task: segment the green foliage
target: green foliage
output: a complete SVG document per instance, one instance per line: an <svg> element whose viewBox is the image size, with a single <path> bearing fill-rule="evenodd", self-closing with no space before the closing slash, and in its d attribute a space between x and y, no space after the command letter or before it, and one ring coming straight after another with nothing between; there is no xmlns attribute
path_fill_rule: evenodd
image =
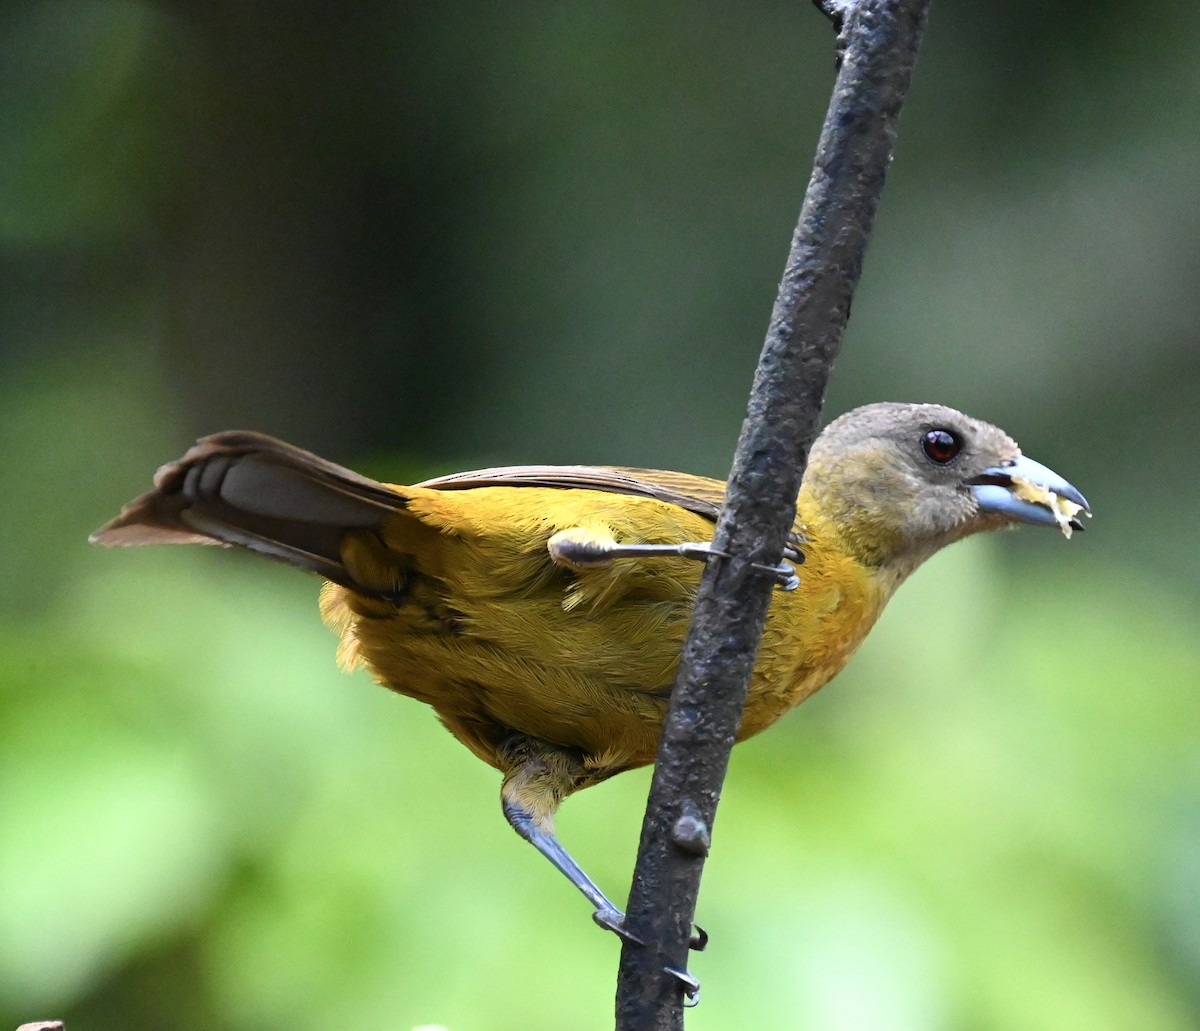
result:
<svg viewBox="0 0 1200 1031"><path fill-rule="evenodd" d="M617 941L591 928L585 904L501 820L497 776L458 747L421 706L339 673L315 608L316 585L289 571L214 550L110 553L84 539L198 433L239 426L275 432L397 481L497 461L599 461L722 472L729 457L832 70L828 26L796 4L724 12L560 5L317 8L170 8L131 2L29 1L0 17L0 122L8 148L0 180L0 630L0 1026L64 1015L73 1031L445 1026L455 1031L609 1027ZM913 577L845 675L777 727L735 751L699 909L713 946L692 962L705 993L689 1027L895 1031L943 1029L1184 1029L1200 1024L1200 835L1198 553L1183 529L1195 504L1196 268L1200 246L1193 186L1200 13L1146 9L1021 4L936 10L829 409L885 398L944 401L1000 424L1086 492L1098 514L1082 539L1031 530L958 545ZM559 820L563 840L615 898L627 888L647 784L643 770L571 799Z"/></svg>

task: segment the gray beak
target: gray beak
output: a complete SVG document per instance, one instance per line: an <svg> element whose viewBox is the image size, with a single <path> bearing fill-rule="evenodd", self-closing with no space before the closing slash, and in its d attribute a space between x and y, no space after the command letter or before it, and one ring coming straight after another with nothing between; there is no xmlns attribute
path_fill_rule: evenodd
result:
<svg viewBox="0 0 1200 1031"><path fill-rule="evenodd" d="M1059 525L1059 517L1048 505L1022 498L1015 491L1014 476L1027 481L1035 487L1043 488L1080 506L1084 512L1090 515L1090 507L1084 496L1075 487L1052 470L1029 458L1019 456L1009 464L988 469L967 482L982 511L999 513L1014 521L1051 526ZM1070 525L1074 529L1084 529L1078 519L1071 518Z"/></svg>

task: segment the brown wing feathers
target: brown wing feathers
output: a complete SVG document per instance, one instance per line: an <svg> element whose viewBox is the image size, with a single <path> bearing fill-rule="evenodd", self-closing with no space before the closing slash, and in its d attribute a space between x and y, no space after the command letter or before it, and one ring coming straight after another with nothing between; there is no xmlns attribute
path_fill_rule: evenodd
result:
<svg viewBox="0 0 1200 1031"><path fill-rule="evenodd" d="M488 486L521 486L560 489L588 489L653 498L685 509L715 522L724 499L725 483L689 474L616 467L527 465L492 468L443 476L422 482L419 486L441 490L457 490Z"/></svg>

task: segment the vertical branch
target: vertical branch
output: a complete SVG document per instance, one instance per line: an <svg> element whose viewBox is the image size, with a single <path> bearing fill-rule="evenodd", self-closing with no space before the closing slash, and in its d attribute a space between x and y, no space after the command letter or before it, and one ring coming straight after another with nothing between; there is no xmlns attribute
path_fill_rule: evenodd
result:
<svg viewBox="0 0 1200 1031"><path fill-rule="evenodd" d="M714 533L714 547L730 558L711 561L703 577L659 749L627 914L626 929L644 945L626 941L622 949L616 1003L618 1031L671 1031L682 1027L685 970L700 878L718 798L737 731L773 586L771 578L752 569L752 563L776 564L792 524L799 484L818 425L829 375L840 344L895 141L897 120L909 86L930 0L859 0L838 5L818 4L841 25L842 61L817 151L814 168L773 311L730 476L725 507Z"/></svg>

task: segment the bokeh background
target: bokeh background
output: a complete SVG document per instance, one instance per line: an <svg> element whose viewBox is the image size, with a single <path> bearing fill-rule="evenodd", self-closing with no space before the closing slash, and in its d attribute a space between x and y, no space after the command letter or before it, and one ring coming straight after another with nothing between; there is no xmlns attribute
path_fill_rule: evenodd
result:
<svg viewBox="0 0 1200 1031"><path fill-rule="evenodd" d="M618 942L593 928L583 900L503 823L496 774L473 759L417 704L338 672L315 606L317 584L287 569L214 549L99 551L85 537L202 432L256 427L393 481L495 463L567 461L659 466L724 476L832 81L832 32L808 4L464 3L445 5L13 0L0 11L0 1021L0 1028L56 1015L74 1031L259 1031L442 1025L455 1031L609 1028ZM688 1027L883 1031L1181 1029L1200 1026L1200 559L1195 540L1200 300L1200 6L1010 2L936 5L828 411L878 399L940 400L1000 424L1089 495L1097 516L1081 539L1030 529L957 545L914 577L837 684L734 754L698 912L713 945L692 963L705 994ZM627 889L649 776L642 770L571 799L559 827L581 862L620 899Z"/></svg>

